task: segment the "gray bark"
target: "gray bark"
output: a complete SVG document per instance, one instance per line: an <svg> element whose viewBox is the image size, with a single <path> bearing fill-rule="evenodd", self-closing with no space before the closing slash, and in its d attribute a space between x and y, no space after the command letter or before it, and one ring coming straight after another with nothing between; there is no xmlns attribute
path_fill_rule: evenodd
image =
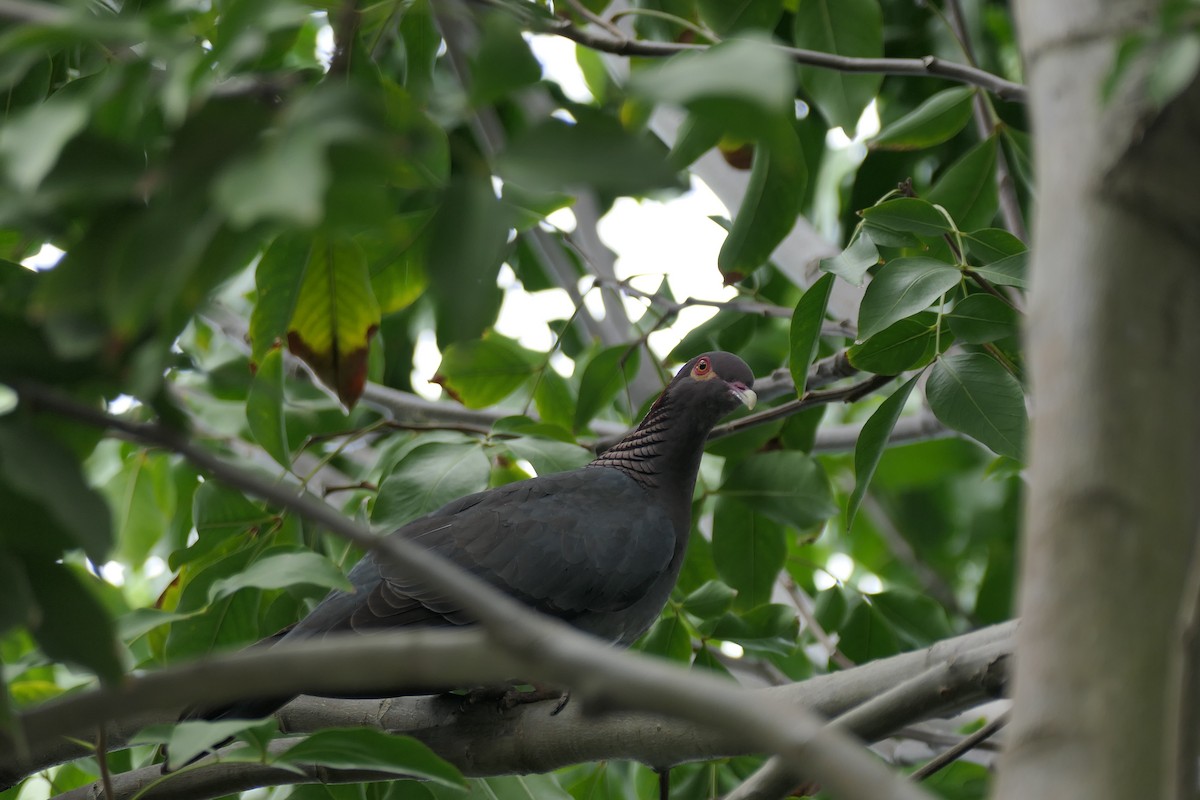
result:
<svg viewBox="0 0 1200 800"><path fill-rule="evenodd" d="M1150 0L1047 2L1023 0L1017 7L1031 91L1040 191L1036 225L1028 348L1034 399L1028 505L1025 518L1014 714L996 793L1000 798L1124 798L1169 795L1171 705L1179 701L1176 663L1181 656L1180 608L1199 515L1200 422L1195 399L1200 391L1200 278L1196 250L1200 221L1195 134L1200 85L1194 84L1161 111L1149 106L1144 70L1155 54L1125 72L1114 95L1106 101L1101 92L1123 37L1142 26L1153 31L1159 6Z"/></svg>

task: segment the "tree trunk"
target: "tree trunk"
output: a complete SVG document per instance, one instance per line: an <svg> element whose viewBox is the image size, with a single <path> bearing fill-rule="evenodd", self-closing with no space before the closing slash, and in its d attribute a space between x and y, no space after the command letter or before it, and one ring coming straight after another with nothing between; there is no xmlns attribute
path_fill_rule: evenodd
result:
<svg viewBox="0 0 1200 800"><path fill-rule="evenodd" d="M1197 528L1200 475L1200 201L1196 131L1200 129L1200 84L1194 82L1161 109L1150 105L1147 76L1155 58L1148 46L1143 61L1126 69L1109 100L1101 92L1123 38L1135 30L1157 30L1158 4L1149 0L1044 2L1024 0L1017 5L1032 99L1039 188L1028 345L1034 408L1022 571L1015 699L1010 741L996 793L1000 798L1117 798L1169 796L1177 767L1172 749L1180 691L1181 608L1193 604L1184 591Z"/></svg>

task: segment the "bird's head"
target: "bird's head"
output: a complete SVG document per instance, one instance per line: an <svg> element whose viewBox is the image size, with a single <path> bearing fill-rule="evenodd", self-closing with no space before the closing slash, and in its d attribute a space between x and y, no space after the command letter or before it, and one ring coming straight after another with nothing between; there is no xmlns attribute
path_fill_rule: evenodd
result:
<svg viewBox="0 0 1200 800"><path fill-rule="evenodd" d="M681 368L667 387L659 401L669 400L672 404L677 402L701 412L700 416L708 418L710 425L742 404L752 410L758 397L752 389L754 378L750 368L738 357L730 353L716 351L702 354L692 359Z"/></svg>

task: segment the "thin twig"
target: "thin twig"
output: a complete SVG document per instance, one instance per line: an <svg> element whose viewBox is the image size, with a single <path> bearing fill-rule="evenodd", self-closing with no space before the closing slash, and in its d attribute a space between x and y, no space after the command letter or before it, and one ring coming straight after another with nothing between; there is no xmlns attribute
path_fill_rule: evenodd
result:
<svg viewBox="0 0 1200 800"><path fill-rule="evenodd" d="M708 307L752 315L774 318L791 319L794 313L792 308L775 304L737 299L726 301L720 301L691 297L678 301L661 294L643 291L631 285L632 278L616 281L597 278L595 282L599 286L613 288L629 296L646 300L672 313L677 313L689 307ZM857 334L856 329L847 322L827 323L822 326L822 335L854 338Z"/></svg>
<svg viewBox="0 0 1200 800"><path fill-rule="evenodd" d="M107 728L106 724L100 724L97 729L96 759L99 768L104 800L116 800L116 795L113 788L112 776L108 762L108 753Z"/></svg>
<svg viewBox="0 0 1200 800"><path fill-rule="evenodd" d="M1006 156L1002 148L997 146L995 175L1000 208L1007 229L1022 242L1029 242L1028 232ZM962 9L959 0L946 0L947 24L958 43L967 63L974 68L978 66ZM973 112L979 137L986 140L995 134L998 121L995 111L985 97L977 93L973 100Z"/></svg>
<svg viewBox="0 0 1200 800"><path fill-rule="evenodd" d="M843 388L821 391L809 391L801 398L786 402L780 405L718 426L713 429L710 439L723 438L757 426L785 418L817 406L837 402L853 402L871 393L892 381L895 376L874 375L868 379Z"/></svg>
<svg viewBox="0 0 1200 800"><path fill-rule="evenodd" d="M944 60L931 55L920 58L857 58L785 46L774 46L796 63L819 67L841 72L938 77L964 84L978 86L1003 99L1022 103L1027 101L1027 87L971 66ZM710 46L682 43L649 41L614 37L579 28L568 21L561 20L549 22L530 19L525 21L540 32L559 35L594 50L623 56L666 57L681 53L703 51Z"/></svg>
<svg viewBox="0 0 1200 800"><path fill-rule="evenodd" d="M805 594L790 576L784 573L781 580L782 585L805 624L828 654L830 659L843 669L851 669L856 663L839 650L836 644L820 624L811 610L812 599Z"/></svg>
<svg viewBox="0 0 1200 800"><path fill-rule="evenodd" d="M573 11L588 21L602 28L611 34L616 37L624 37L623 33L616 25L604 18L594 13L578 0L567 0Z"/></svg>
<svg viewBox="0 0 1200 800"><path fill-rule="evenodd" d="M913 781L922 781L956 760L979 744L992 736L1007 724L1009 713L1005 712L988 723L977 731L963 739L958 743L937 756L915 771L910 776Z"/></svg>

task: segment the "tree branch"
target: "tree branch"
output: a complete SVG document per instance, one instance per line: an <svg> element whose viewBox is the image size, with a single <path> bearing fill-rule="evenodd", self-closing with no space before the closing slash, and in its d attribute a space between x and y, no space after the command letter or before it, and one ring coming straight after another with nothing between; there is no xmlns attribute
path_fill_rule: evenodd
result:
<svg viewBox="0 0 1200 800"><path fill-rule="evenodd" d="M262 693L263 688L351 693L368 687L413 686L433 680L471 686L493 683L528 669L494 653L479 630L410 630L369 635L336 637L226 654L129 678L119 686L94 689L48 701L19 715L20 730L33 738L24 748L0 738L0 786L11 784L26 775L93 752L77 736L107 721L109 744L118 748L143 726L173 721L180 707L198 703L229 702ZM546 703L521 706L500 715L484 704L464 708L458 697L442 695L365 700L300 697L279 712L281 730L287 733L310 732L326 728L365 725L416 736L472 775L547 770L581 761L628 757L662 765L748 753L744 741L720 728L706 728L648 713L626 712L596 715L582 703L571 702L559 715L549 716ZM838 715L943 662L969 660L987 647L1010 653L1015 621L951 638L924 650L906 653L784 686L753 691L781 707L803 706L825 717ZM921 718L965 708L993 692L981 685L954 687L954 703L936 702L920 711Z"/></svg>
<svg viewBox="0 0 1200 800"><path fill-rule="evenodd" d="M823 727L818 717L795 707L785 713L765 699L716 676L687 671L652 658L611 648L557 620L539 614L410 541L375 535L323 502L230 465L171 430L114 417L37 384L17 381L14 386L23 405L100 427L117 430L147 445L172 449L221 482L304 516L335 534L392 562L404 573L420 575L424 584L456 601L465 612L476 619L497 652L530 667L528 678L571 688L575 696L586 703L644 709L709 726L718 726L745 738L747 747L784 756L789 763L813 763L812 775L840 796L888 796L904 800L928 800L928 795L873 759L861 746L843 733Z"/></svg>
<svg viewBox="0 0 1200 800"><path fill-rule="evenodd" d="M972 66L944 60L931 55L920 58L856 58L785 46L775 46L794 62L841 72L936 77L982 88L1002 99L1025 103L1027 95L1026 87ZM649 41L617 37L577 27L568 21L525 20L536 32L559 35L591 49L621 56L663 57L708 49L706 45Z"/></svg>
<svg viewBox="0 0 1200 800"><path fill-rule="evenodd" d="M990 645L957 659L951 659L920 673L856 707L834 720L832 726L844 729L868 741L878 740L905 724L901 720L911 716L914 706L955 691L952 687L967 684L989 686L993 696L1000 696L1006 681L1009 650L1002 645ZM726 800L777 800L788 795L795 786L813 777L808 771L799 771L778 757L773 757L736 790L727 796Z"/></svg>
<svg viewBox="0 0 1200 800"><path fill-rule="evenodd" d="M963 739L934 758L912 773L911 779L915 781L921 781L957 760L963 755L997 733L1008 722L1008 714L1004 713L989 722L981 728Z"/></svg>
<svg viewBox="0 0 1200 800"><path fill-rule="evenodd" d="M302 698L281 712L281 729L288 733L308 732L326 727L367 724L389 731L414 735L471 776L541 772L591 760L634 759L659 767L694 760L728 757L749 752L743 740L718 728L707 729L650 714L623 712L598 714L574 702L558 715L548 714L549 702L516 708L502 715L486 704L463 704L461 697L442 696L377 701ZM976 632L939 646L953 645L954 653L931 668L925 668L933 650L905 654L858 668L859 676L843 671L797 684L751 692L785 707L802 706L829 717L852 709L839 724L861 738L874 740L917 720L953 712L995 695L1004 684L1012 625ZM304 645L290 646L287 660L263 660L271 651L235 654L203 663L234 675L233 666L254 681L267 680L282 663L289 674L295 665L321 681L340 652L343 664L365 658L376 675L386 676L436 637L422 641L403 633L377 635L367 648L353 635L323 643L311 664ZM187 772L206 776L163 785L164 797L213 797L240 788L277 782L275 768L259 764L257 772L238 765L235 777L225 773L232 765L216 763ZM499 673L488 665L482 636L471 642L448 635L424 671L436 675L438 665L467 655L482 675ZM195 678L210 687L228 685L189 668L174 668L146 677L157 680L155 695L160 694L166 674L181 692L203 696ZM115 798L127 798L161 776L157 764L114 777ZM379 778L358 773L309 773L308 780L331 782ZM124 696L142 697L137 687ZM257 784L232 783L228 781L257 780ZM963 649L991 638L991 643ZM894 687L879 696L883 686Z"/></svg>

